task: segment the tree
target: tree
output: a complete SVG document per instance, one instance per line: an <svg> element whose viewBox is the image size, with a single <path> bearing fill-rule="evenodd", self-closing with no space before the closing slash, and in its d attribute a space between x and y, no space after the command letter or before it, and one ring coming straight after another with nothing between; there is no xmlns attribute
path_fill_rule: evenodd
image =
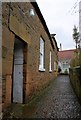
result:
<svg viewBox="0 0 81 120"><path fill-rule="evenodd" d="M76 25L74 25L73 32L73 38L75 42L76 46L76 50L79 42L79 36L78 27L77 29Z"/></svg>

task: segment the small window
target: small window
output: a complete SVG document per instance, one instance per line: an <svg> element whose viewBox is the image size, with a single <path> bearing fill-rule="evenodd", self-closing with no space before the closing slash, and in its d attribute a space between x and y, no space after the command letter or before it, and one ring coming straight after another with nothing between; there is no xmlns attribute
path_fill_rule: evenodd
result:
<svg viewBox="0 0 81 120"><path fill-rule="evenodd" d="M44 64L44 44L45 44L43 39L41 37L40 39L40 57L39 70L41 71L45 71Z"/></svg>
<svg viewBox="0 0 81 120"><path fill-rule="evenodd" d="M66 65L64 61L63 64L63 68L66 68Z"/></svg>
<svg viewBox="0 0 81 120"><path fill-rule="evenodd" d="M66 62L63 62L63 68L65 68L69 67L67 60Z"/></svg>
<svg viewBox="0 0 81 120"><path fill-rule="evenodd" d="M30 16L34 16L35 14L33 7L32 10L31 8L29 12Z"/></svg>

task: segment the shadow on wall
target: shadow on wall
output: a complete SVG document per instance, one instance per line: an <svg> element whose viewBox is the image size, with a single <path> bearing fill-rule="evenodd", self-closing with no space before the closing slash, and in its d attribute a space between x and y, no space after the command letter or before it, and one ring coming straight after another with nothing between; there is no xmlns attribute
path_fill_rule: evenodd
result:
<svg viewBox="0 0 81 120"><path fill-rule="evenodd" d="M70 73L69 75L71 84L80 102L81 104L81 66L72 68L69 69Z"/></svg>
<svg viewBox="0 0 81 120"><path fill-rule="evenodd" d="M62 72L61 71L61 67L59 65L58 67L58 73Z"/></svg>

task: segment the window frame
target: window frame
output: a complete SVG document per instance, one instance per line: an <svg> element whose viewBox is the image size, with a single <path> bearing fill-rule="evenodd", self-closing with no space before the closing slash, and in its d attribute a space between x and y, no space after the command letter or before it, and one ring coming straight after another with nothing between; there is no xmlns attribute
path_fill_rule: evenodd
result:
<svg viewBox="0 0 81 120"><path fill-rule="evenodd" d="M49 65L49 72L52 72L52 51L50 49L50 54Z"/></svg>
<svg viewBox="0 0 81 120"><path fill-rule="evenodd" d="M57 69L57 65L55 60L54 62L54 71L58 70Z"/></svg>
<svg viewBox="0 0 81 120"><path fill-rule="evenodd" d="M40 42L39 55L40 59L39 57L39 71L45 71L45 42L43 38L41 36L40 38Z"/></svg>

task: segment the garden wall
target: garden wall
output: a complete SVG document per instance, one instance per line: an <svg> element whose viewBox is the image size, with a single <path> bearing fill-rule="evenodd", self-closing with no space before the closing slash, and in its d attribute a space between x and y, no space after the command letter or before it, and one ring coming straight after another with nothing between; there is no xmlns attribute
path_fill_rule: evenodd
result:
<svg viewBox="0 0 81 120"><path fill-rule="evenodd" d="M70 68L70 74L69 72L70 80L71 84L80 102L81 104L81 66L76 66L78 67Z"/></svg>

